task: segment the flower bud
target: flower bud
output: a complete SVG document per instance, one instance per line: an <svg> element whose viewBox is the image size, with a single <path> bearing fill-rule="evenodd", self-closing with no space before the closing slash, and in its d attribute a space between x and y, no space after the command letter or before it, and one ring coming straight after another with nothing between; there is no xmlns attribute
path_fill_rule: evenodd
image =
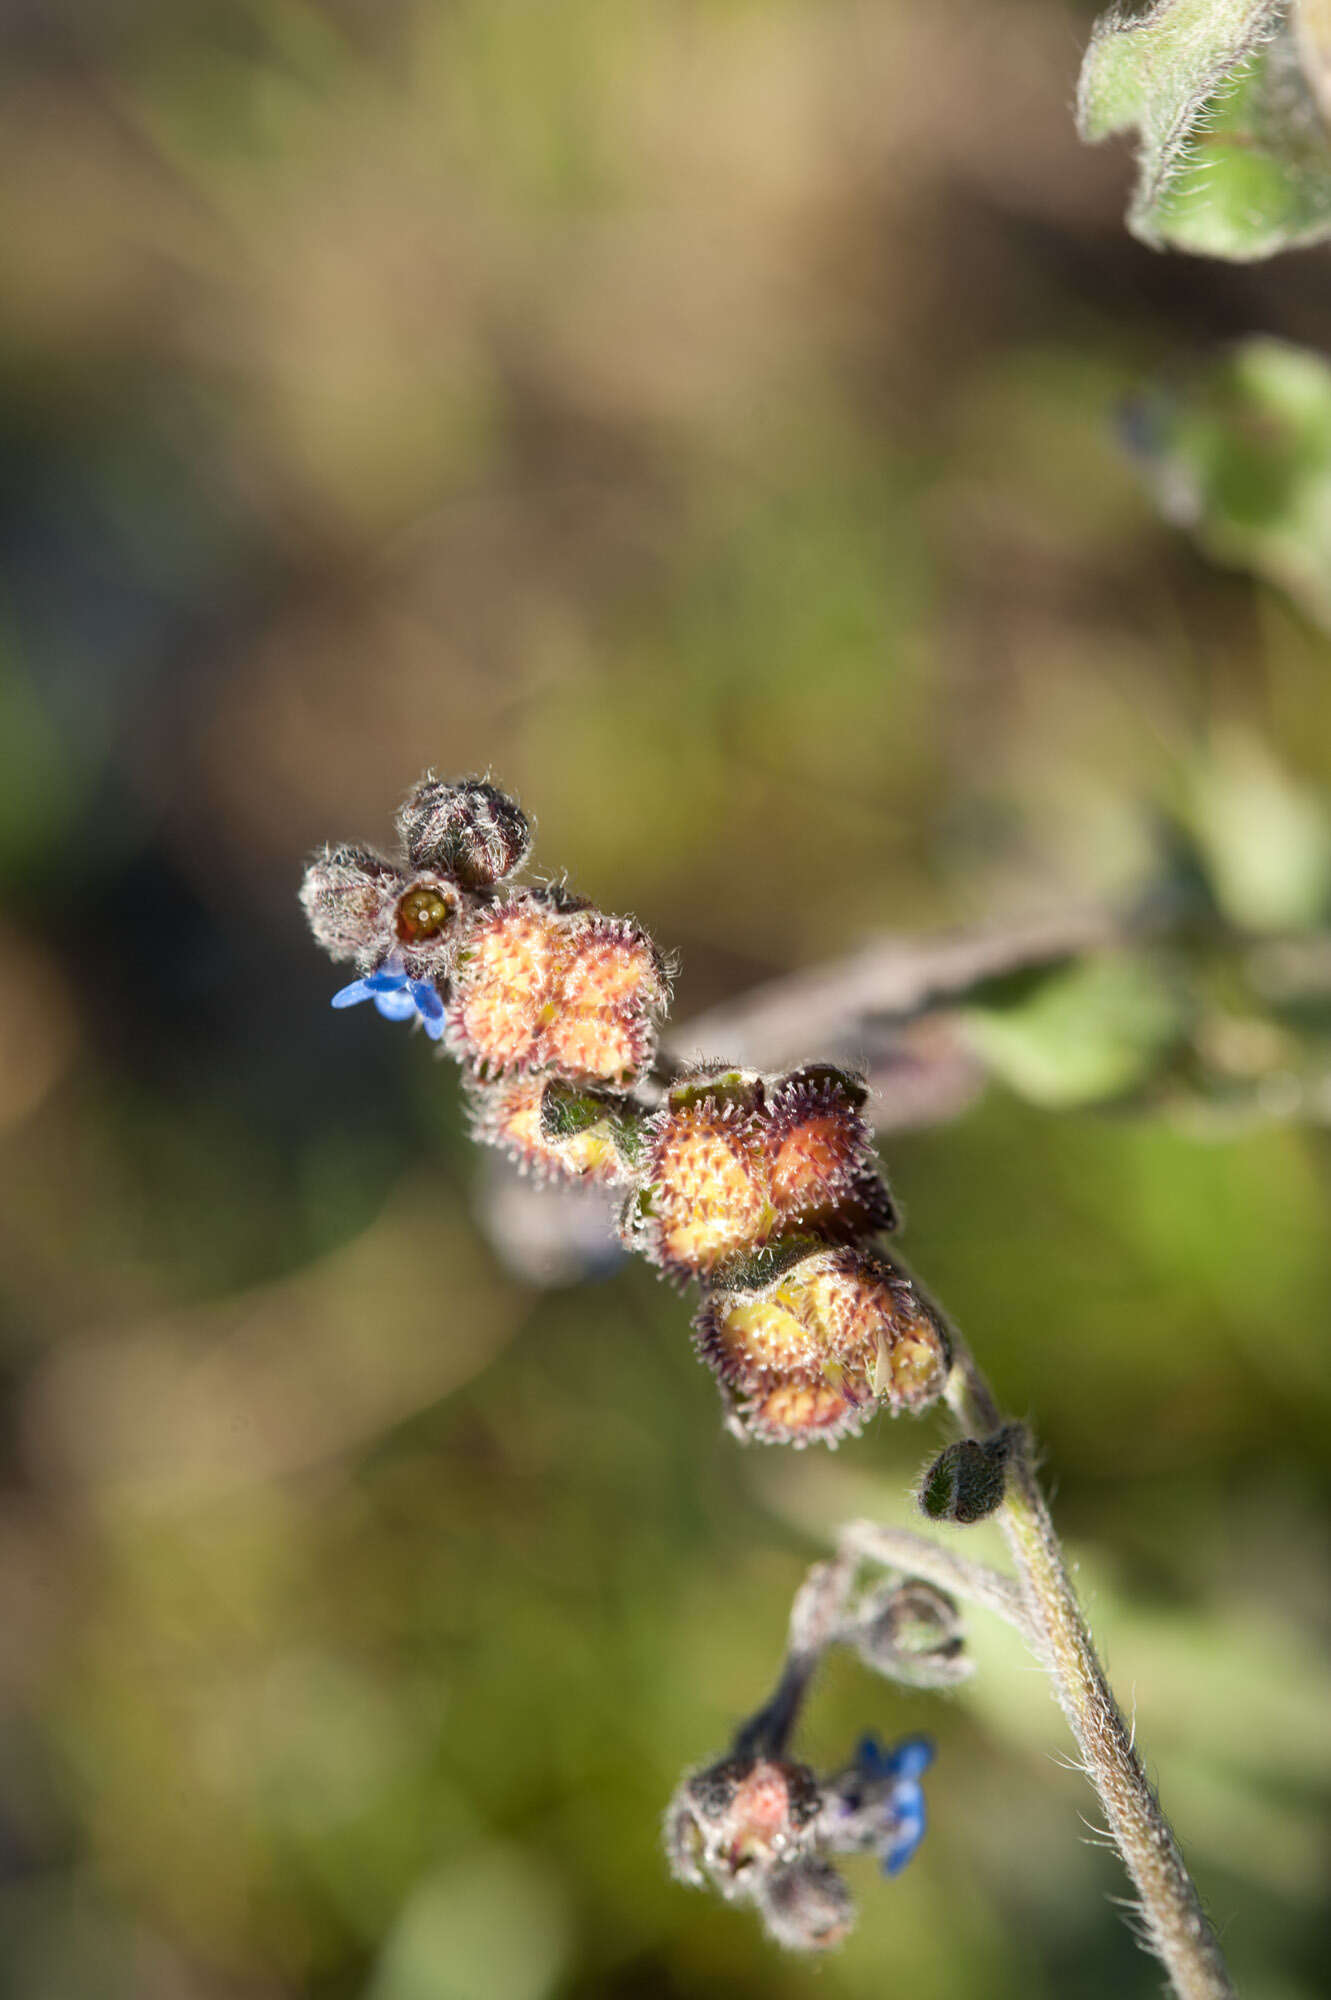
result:
<svg viewBox="0 0 1331 2000"><path fill-rule="evenodd" d="M413 867L445 874L469 890L489 890L519 869L529 856L531 838L529 824L516 803L487 782L471 779L449 784L429 775L414 787L397 814L397 827Z"/></svg>
<svg viewBox="0 0 1331 2000"><path fill-rule="evenodd" d="M832 1249L804 1256L760 1292L710 1291L695 1322L700 1351L730 1396L738 1426L762 1441L802 1444L817 1439L831 1443L860 1429L878 1405L917 1413L939 1396L946 1377L948 1354L944 1333L918 1299L908 1278L887 1260L852 1249Z"/></svg>
<svg viewBox="0 0 1331 2000"><path fill-rule="evenodd" d="M921 1688L940 1688L955 1685L969 1676L975 1664L965 1652L962 1622L954 1600L923 1579L911 1579L901 1584L885 1585L869 1594L861 1606L849 1634L862 1661L874 1671L905 1685Z"/></svg>
<svg viewBox="0 0 1331 2000"><path fill-rule="evenodd" d="M808 1767L773 1758L734 1755L686 1778L676 1792L666 1815L665 1839L672 1870L677 1878L698 1886L707 1879L727 1897L752 1893L757 1881L774 1866L791 1861L808 1849L823 1801L817 1781Z"/></svg>
<svg viewBox="0 0 1331 2000"><path fill-rule="evenodd" d="M632 922L589 913L571 933L556 997L540 1038L539 1059L562 1071L610 1083L628 1083L651 1059L655 1045L657 1018L667 999L664 969L650 937Z"/></svg>
<svg viewBox="0 0 1331 2000"><path fill-rule="evenodd" d="M453 993L448 1009L448 1039L451 1050L481 1077L494 1077L531 1063L563 965L570 919L538 891L525 891L494 907L478 912L465 932L457 956Z"/></svg>
<svg viewBox="0 0 1331 2000"><path fill-rule="evenodd" d="M770 1870L756 1890L756 1898L765 1929L772 1940L789 1950L806 1952L826 1950L842 1942L854 1924L855 1907L846 1882L826 1858L811 1854Z"/></svg>
<svg viewBox="0 0 1331 2000"><path fill-rule="evenodd" d="M371 970L390 947L393 938L395 906L408 880L396 866L371 850L345 845L327 848L307 866L299 898L315 938L334 960L354 960L365 970Z"/></svg>
<svg viewBox="0 0 1331 2000"><path fill-rule="evenodd" d="M1019 1427L1006 1426L988 1440L959 1439L948 1446L925 1473L920 1492L920 1508L930 1519L970 1525L989 1517L1002 1503L1006 1485L1006 1466Z"/></svg>

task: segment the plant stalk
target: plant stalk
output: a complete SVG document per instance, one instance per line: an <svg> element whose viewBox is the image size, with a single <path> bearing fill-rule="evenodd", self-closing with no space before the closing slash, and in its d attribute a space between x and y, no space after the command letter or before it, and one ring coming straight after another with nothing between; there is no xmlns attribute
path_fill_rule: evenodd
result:
<svg viewBox="0 0 1331 2000"><path fill-rule="evenodd" d="M1108 1826L1140 1898L1140 1913L1147 1942L1164 1966L1179 2000L1236 2000L1221 1948L1108 1682L1074 1592L1032 1460L1029 1439L1022 1430L1008 1460L1006 1495L996 1515L1013 1556L1033 1650L1048 1674L1106 1814ZM961 1336L952 1328L953 1366L946 1397L963 1434L981 1439L993 1435L1002 1420L988 1384Z"/></svg>

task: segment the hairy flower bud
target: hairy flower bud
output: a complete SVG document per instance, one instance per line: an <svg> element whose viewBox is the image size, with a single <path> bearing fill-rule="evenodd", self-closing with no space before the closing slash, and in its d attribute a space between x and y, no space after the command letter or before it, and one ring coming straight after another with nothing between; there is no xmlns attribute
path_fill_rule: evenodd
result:
<svg viewBox="0 0 1331 2000"><path fill-rule="evenodd" d="M757 1883L772 1867L789 1862L809 1849L824 1797L809 1767L774 1758L731 1756L686 1778L677 1790L665 1817L665 1839L672 1870L677 1878L698 1886L708 1880L727 1897L753 1893Z"/></svg>
<svg viewBox="0 0 1331 2000"><path fill-rule="evenodd" d="M315 939L335 961L353 960L369 971L390 947L394 931L394 911L407 879L399 868L371 850L347 845L327 848L307 866L299 897Z"/></svg>
<svg viewBox="0 0 1331 2000"><path fill-rule="evenodd" d="M1006 1468L1018 1426L1006 1426L988 1440L960 1439L948 1445L925 1473L920 1492L920 1508L931 1519L969 1526L990 1516L1002 1503L1006 1486Z"/></svg>
<svg viewBox="0 0 1331 2000"><path fill-rule="evenodd" d="M729 1395L735 1423L748 1434L765 1442L833 1442L862 1428L876 1407L917 1412L938 1398L946 1377L948 1354L944 1333L917 1297L910 1280L887 1259L852 1249L833 1249L804 1256L759 1291L711 1290L695 1320L699 1349Z"/></svg>
<svg viewBox="0 0 1331 2000"><path fill-rule="evenodd" d="M448 784L429 775L414 786L397 814L397 828L413 867L445 874L469 890L489 890L519 869L529 856L531 838L529 824L516 803L486 781L472 779Z"/></svg>
<svg viewBox="0 0 1331 2000"><path fill-rule="evenodd" d="M842 1942L855 1922L855 1906L847 1885L833 1865L822 1856L808 1854L787 1865L771 1869L756 1890L756 1900L767 1934L787 1950L809 1952L826 1950Z"/></svg>

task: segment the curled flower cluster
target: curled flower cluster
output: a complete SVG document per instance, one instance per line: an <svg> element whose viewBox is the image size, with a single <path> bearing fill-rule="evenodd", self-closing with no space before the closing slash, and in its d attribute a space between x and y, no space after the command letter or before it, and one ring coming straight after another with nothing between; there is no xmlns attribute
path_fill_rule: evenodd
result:
<svg viewBox="0 0 1331 2000"><path fill-rule="evenodd" d="M335 1008L369 1001L389 1020L415 1020L461 1064L473 1137L503 1151L528 1173L624 1186L621 1239L677 1282L698 1282L703 1297L695 1322L698 1350L719 1380L732 1428L764 1442L833 1442L860 1429L875 1410L920 1411L941 1394L949 1361L946 1336L905 1275L874 1243L897 1219L873 1152L861 1079L819 1063L777 1077L713 1064L679 1073L658 1061L658 1034L670 993L665 960L634 920L606 916L559 884L514 888L511 881L530 855L530 827L517 805L484 780L447 783L429 775L411 791L398 816L400 860L348 845L324 850L307 869L301 898L315 937L334 958L354 962L359 976L332 997Z"/></svg>
<svg viewBox="0 0 1331 2000"><path fill-rule="evenodd" d="M668 1809L664 1828L667 1853L675 1878L694 1886L712 1885L728 1900L753 1903L774 1940L792 1950L818 1951L840 1943L854 1922L854 1907L847 1885L828 1856L871 1852L889 1877L901 1872L919 1845L927 1824L921 1776L933 1758L932 1744L925 1738L911 1738L889 1750L867 1735L847 1768L821 1779L807 1766L778 1756L734 1754L683 1779Z"/></svg>

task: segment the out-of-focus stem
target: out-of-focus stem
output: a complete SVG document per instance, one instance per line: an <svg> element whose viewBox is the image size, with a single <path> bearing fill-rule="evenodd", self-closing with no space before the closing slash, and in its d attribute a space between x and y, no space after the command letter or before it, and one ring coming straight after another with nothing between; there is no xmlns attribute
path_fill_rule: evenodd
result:
<svg viewBox="0 0 1331 2000"><path fill-rule="evenodd" d="M1029 1641L1046 1670L1104 1808L1111 1833L1141 1900L1141 1915L1150 1945L1164 1965L1179 2000L1234 2000L1234 1991L1217 1937L1203 1909L1173 1833L1148 1780L1081 1613L1033 1464L1026 1432L1020 1430L1008 1461L1006 1494L997 1516L1014 1558ZM985 1438L997 1429L1001 1419L990 1388L961 1337L952 1329L954 1363L945 1394L963 1435Z"/></svg>
<svg viewBox="0 0 1331 2000"><path fill-rule="evenodd" d="M975 1602L1006 1620L1029 1638L1031 1630L1025 1601L1016 1582L999 1571L943 1548L925 1536L863 1520L850 1522L838 1532L838 1546L841 1551L901 1573L905 1577L920 1578L946 1592Z"/></svg>

